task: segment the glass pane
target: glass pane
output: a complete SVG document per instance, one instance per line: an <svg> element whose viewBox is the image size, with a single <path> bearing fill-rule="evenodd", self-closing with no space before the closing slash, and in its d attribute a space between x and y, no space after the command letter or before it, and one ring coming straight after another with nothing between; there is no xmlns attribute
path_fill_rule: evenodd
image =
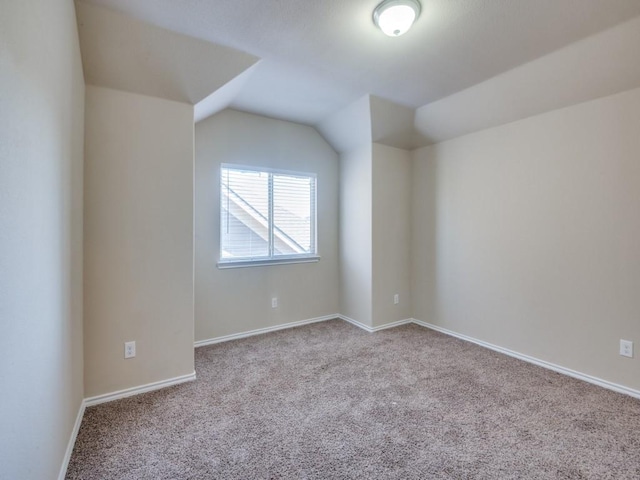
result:
<svg viewBox="0 0 640 480"><path fill-rule="evenodd" d="M269 173L221 168L221 259L265 257L269 255L269 195L268 191L269 179Z"/></svg>
<svg viewBox="0 0 640 480"><path fill-rule="evenodd" d="M274 255L310 254L315 252L315 227L313 223L315 219L315 178L273 174L273 190L274 204L273 208L274 224Z"/></svg>

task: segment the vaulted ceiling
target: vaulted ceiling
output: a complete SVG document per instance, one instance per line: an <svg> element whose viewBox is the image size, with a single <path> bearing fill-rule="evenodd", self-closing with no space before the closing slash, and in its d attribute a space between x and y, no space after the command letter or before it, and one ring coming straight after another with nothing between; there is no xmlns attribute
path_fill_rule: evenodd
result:
<svg viewBox="0 0 640 480"><path fill-rule="evenodd" d="M478 128L476 120L461 127L450 127L446 122L463 123L467 115L459 112L459 102L476 102L474 95L493 95L498 85L518 100L519 85L525 83L523 92L530 104L517 104L515 111L488 113L498 124L535 111L537 94L546 108L556 108L640 83L640 69L624 66L636 62L633 52L640 48L640 22L632 23L640 14L640 0L422 0L423 11L412 30L402 37L390 38L381 33L372 23L372 12L379 0L277 0L81 0L77 3L85 72L88 82L156 84L156 91L172 89L170 80L159 80L162 72L180 82L188 100L199 105L201 118L225 106L315 126L366 94L380 98L371 110L385 114L384 102L395 104L398 118L414 118L414 132L381 132L378 136L393 138L390 143L408 147L444 139ZM532 83L558 81L551 70L560 72L561 90L584 90L584 96L568 92L556 99L540 86L526 84L529 77ZM618 25L622 30L627 21L626 34L617 39L601 37L611 51L599 52L599 43L589 46L589 38ZM141 62L156 69L133 81L122 72ZM615 70L615 79L603 74L597 62L612 58L618 63L604 65ZM175 37L162 39L148 27L134 27L133 21L143 22ZM578 73L562 67L568 65L575 70L574 60L579 62ZM558 53L569 48L577 49L575 54ZM496 87L486 87L487 82L497 78ZM590 54L579 51L591 47ZM467 96L456 100L461 91ZM598 77L589 84L589 76ZM584 57L581 64L575 55Z"/></svg>

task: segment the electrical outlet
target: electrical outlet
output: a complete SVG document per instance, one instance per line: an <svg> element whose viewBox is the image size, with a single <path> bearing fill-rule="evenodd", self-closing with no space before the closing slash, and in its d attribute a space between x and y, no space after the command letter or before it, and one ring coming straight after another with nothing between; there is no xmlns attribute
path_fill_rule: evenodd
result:
<svg viewBox="0 0 640 480"><path fill-rule="evenodd" d="M399 304L399 294L395 294L394 297L394 303L395 305Z"/></svg>
<svg viewBox="0 0 640 480"><path fill-rule="evenodd" d="M633 341L623 340L621 338L620 343L620 355L623 356L633 358Z"/></svg>
<svg viewBox="0 0 640 480"><path fill-rule="evenodd" d="M136 345L135 341L131 341L129 342L125 342L124 347L125 345L124 352L124 357L125 359L132 358L136 356Z"/></svg>
<svg viewBox="0 0 640 480"><path fill-rule="evenodd" d="M272 308L277 308L278 306L278 299L277 297L273 297L271 301Z"/></svg>

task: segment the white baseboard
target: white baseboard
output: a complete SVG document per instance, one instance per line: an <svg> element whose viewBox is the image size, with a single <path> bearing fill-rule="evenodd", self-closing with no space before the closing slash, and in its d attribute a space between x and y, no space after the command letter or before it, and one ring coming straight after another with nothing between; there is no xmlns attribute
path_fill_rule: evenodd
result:
<svg viewBox="0 0 640 480"><path fill-rule="evenodd" d="M205 346L249 337L277 331L320 322L341 318L339 314L333 314L325 316L282 324L234 334L197 341L194 343L194 347L197 348Z"/></svg>
<svg viewBox="0 0 640 480"><path fill-rule="evenodd" d="M390 323L377 326L372 328L372 332L377 332L383 330L396 327L407 324L413 323L413 319L409 318L411 319L406 319L397 321Z"/></svg>
<svg viewBox="0 0 640 480"><path fill-rule="evenodd" d="M58 480L64 480L66 476L67 470L76 440L81 424L86 406L86 401L82 399L76 418L75 422L67 447L61 468L58 476Z"/></svg>
<svg viewBox="0 0 640 480"><path fill-rule="evenodd" d="M195 380L196 378L195 370L193 373L140 386L100 395L88 398L85 399L85 406L88 407L144 393Z"/></svg>
<svg viewBox="0 0 640 480"><path fill-rule="evenodd" d="M413 323L414 319L407 319L401 320L386 324L374 327L371 327L365 324L351 318L347 317L343 315L338 315L338 319L339 318L360 328L370 333L372 333L383 330L396 327L402 325Z"/></svg>
<svg viewBox="0 0 640 480"><path fill-rule="evenodd" d="M342 315L338 315L337 319L338 318L366 331L372 333L373 331L372 327L369 326L349 317Z"/></svg>
<svg viewBox="0 0 640 480"><path fill-rule="evenodd" d="M489 349L521 360L586 382L640 399L640 391L602 379L567 368L542 360L505 348L452 331L420 320L412 319L413 323L478 345Z"/></svg>

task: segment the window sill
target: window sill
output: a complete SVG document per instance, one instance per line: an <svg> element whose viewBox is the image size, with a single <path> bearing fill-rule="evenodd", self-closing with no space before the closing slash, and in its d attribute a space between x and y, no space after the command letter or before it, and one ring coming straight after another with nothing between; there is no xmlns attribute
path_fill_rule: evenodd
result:
<svg viewBox="0 0 640 480"><path fill-rule="evenodd" d="M217 263L218 269L231 269L236 268L257 267L275 265L297 264L302 263L316 263L320 260L321 256L307 256L303 257L294 257L274 259L234 261L221 261Z"/></svg>

